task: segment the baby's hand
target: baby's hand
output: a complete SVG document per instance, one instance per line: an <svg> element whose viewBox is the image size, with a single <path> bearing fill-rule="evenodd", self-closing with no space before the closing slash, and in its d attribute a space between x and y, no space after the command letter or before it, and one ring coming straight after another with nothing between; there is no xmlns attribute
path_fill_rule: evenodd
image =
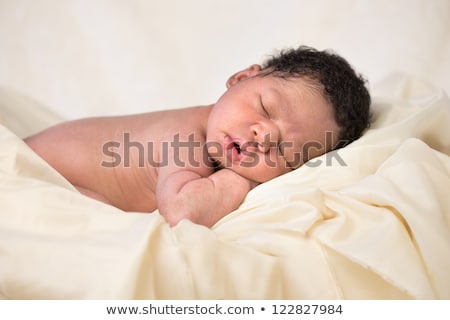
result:
<svg viewBox="0 0 450 320"><path fill-rule="evenodd" d="M181 170L173 173L164 179L160 179L157 191L159 212L163 215L168 223L173 226L183 219L188 219L195 223L201 224L210 227L223 217L232 211L238 208L250 190L259 184L240 175L229 169L225 168L215 172L207 177L202 177L192 171L186 170Z"/></svg>
<svg viewBox="0 0 450 320"><path fill-rule="evenodd" d="M225 168L220 171L225 170L231 172L235 175L239 176L240 177L247 182L249 186L249 190L253 189L254 188L261 183L253 180L251 180L241 175L230 169Z"/></svg>
<svg viewBox="0 0 450 320"><path fill-rule="evenodd" d="M218 172L214 173L214 175L219 176L230 176L230 177L234 183L238 183L247 186L249 191L261 183L249 179L241 175L230 169L226 168L225 168L223 169L222 169Z"/></svg>

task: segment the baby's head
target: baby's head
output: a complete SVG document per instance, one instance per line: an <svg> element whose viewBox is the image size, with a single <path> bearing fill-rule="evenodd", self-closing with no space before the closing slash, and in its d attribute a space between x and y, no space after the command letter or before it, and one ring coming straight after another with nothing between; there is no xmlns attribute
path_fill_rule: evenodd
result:
<svg viewBox="0 0 450 320"><path fill-rule="evenodd" d="M369 109L371 101L370 95L365 85L365 80L355 72L348 62L340 56L330 51L320 51L306 46L302 46L297 49L291 49L283 51L264 62L262 68L266 75L270 75L286 79L293 78L301 78L306 80L314 87L325 97L333 108L334 112L334 118L340 129L339 137L339 141L335 148L342 147L359 138L363 132L369 125L370 114Z"/></svg>
<svg viewBox="0 0 450 320"><path fill-rule="evenodd" d="M313 158L358 139L368 126L369 116L370 96L363 80L342 57L327 51L320 51L308 47L286 50L268 60L262 65L253 65L231 76L227 83L228 90L218 99L209 116L207 130L208 153L214 161L254 181L263 182L293 170Z"/></svg>

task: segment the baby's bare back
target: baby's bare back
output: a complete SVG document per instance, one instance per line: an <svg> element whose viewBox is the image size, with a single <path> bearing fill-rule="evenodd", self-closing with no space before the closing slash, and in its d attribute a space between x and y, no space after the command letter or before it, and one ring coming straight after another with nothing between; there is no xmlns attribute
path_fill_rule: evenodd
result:
<svg viewBox="0 0 450 320"><path fill-rule="evenodd" d="M207 106L114 117L104 117L83 119L63 123L30 137L25 140L37 153L83 193L89 196L108 203L126 211L150 212L157 209L156 191L159 168L166 165L173 165L173 161L178 161L177 166L189 165L186 151L181 153L176 148L201 148L205 141L206 125L211 106ZM205 163L197 163L201 166L206 167Z"/></svg>

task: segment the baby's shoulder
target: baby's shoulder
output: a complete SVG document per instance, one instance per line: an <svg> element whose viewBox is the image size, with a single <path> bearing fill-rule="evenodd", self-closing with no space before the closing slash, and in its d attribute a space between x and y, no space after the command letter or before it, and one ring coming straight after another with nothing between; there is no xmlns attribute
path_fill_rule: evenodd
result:
<svg viewBox="0 0 450 320"><path fill-rule="evenodd" d="M179 141L198 142L203 143L206 136L206 132L210 108L206 106L200 106L198 107L193 107L181 109L168 110L157 115L153 120L153 124L158 133L165 137L165 139L172 140L176 143Z"/></svg>

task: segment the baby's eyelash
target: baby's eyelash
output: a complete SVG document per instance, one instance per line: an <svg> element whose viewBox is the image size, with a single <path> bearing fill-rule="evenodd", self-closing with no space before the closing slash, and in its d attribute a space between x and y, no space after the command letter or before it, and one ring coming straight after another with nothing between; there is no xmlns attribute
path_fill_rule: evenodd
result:
<svg viewBox="0 0 450 320"><path fill-rule="evenodd" d="M270 119L270 115L266 108L262 102L261 100L261 106L264 112L268 119L269 117Z"/></svg>
<svg viewBox="0 0 450 320"><path fill-rule="evenodd" d="M262 98L260 98L260 103L263 111L268 118L270 118L270 115L265 106L263 102L262 103Z"/></svg>

